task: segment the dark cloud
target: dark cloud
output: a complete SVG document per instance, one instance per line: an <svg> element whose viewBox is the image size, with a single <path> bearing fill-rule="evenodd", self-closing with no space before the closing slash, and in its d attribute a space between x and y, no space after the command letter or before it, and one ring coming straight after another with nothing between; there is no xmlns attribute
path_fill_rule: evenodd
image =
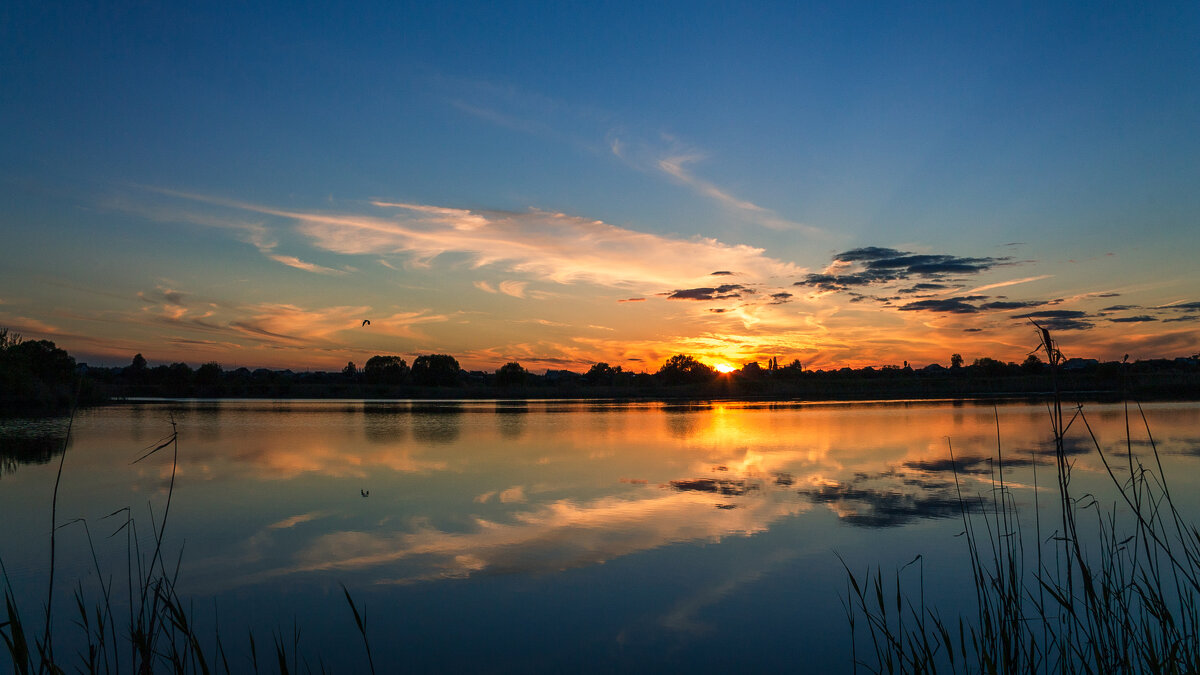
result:
<svg viewBox="0 0 1200 675"><path fill-rule="evenodd" d="M731 276L735 274L731 271L721 270L722 271L717 271L710 273L710 276Z"/></svg>
<svg viewBox="0 0 1200 675"><path fill-rule="evenodd" d="M1156 317L1145 315L1137 315L1139 316L1123 317L1109 319L1110 322L1119 323L1131 323L1150 322L1159 321Z"/></svg>
<svg viewBox="0 0 1200 675"><path fill-rule="evenodd" d="M809 286L828 291L843 291L852 286L863 286L883 280L874 275L860 274L832 275L826 274L808 274L803 281L794 282L794 286Z"/></svg>
<svg viewBox="0 0 1200 675"><path fill-rule="evenodd" d="M1080 319L1089 318L1086 312L1074 310L1045 310L1018 315L1014 315L1014 318L1026 318L1067 319Z"/></svg>
<svg viewBox="0 0 1200 675"><path fill-rule="evenodd" d="M982 304L979 309L986 310L1001 310L1022 309L1047 305L1052 303L1046 301L1033 300L1029 301L998 301Z"/></svg>
<svg viewBox="0 0 1200 675"><path fill-rule="evenodd" d="M808 286L828 291L843 291L851 287L902 281L915 277L938 280L945 275L977 274L1007 263L1011 258L964 257L942 254L919 254L882 247L865 247L842 252L833 257L834 262L861 267L861 270L836 274L810 274L794 285Z"/></svg>
<svg viewBox="0 0 1200 675"><path fill-rule="evenodd" d="M1200 321L1200 316L1192 315L1186 315L1177 317L1169 318L1163 320L1164 323L1171 322L1187 322Z"/></svg>
<svg viewBox="0 0 1200 675"><path fill-rule="evenodd" d="M1140 307L1135 305L1114 305L1112 306L1106 307L1100 310L1104 312L1115 311L1126 311L1136 309L1140 309Z"/></svg>
<svg viewBox="0 0 1200 675"><path fill-rule="evenodd" d="M668 484L677 491L697 491L732 496L743 495L752 490L758 489L757 484L748 484L745 480L701 478L695 479L671 480Z"/></svg>
<svg viewBox="0 0 1200 675"><path fill-rule="evenodd" d="M725 313L729 310L725 308L712 308L707 311L714 313Z"/></svg>
<svg viewBox="0 0 1200 675"><path fill-rule="evenodd" d="M786 292L778 292L780 293L775 293L770 296L773 300L772 304L782 304L790 301L793 296L793 294Z"/></svg>
<svg viewBox="0 0 1200 675"><path fill-rule="evenodd" d="M840 518L853 525L876 528L902 525L917 519L926 519L959 517L965 509L969 511L977 510L982 505L979 500L972 499L960 501L950 489L936 490L922 489L916 494L884 489L865 488L847 484L834 484L800 492L816 503L837 504Z"/></svg>
<svg viewBox="0 0 1200 675"><path fill-rule="evenodd" d="M996 467L995 463L992 458L980 456L962 456L953 460L947 458L932 460L920 460L905 462L903 467L929 473L950 472L956 471L961 474L990 474ZM1003 460L1004 467L1028 466L1033 464L1032 460L1021 458L1011 458Z"/></svg>
<svg viewBox="0 0 1200 675"><path fill-rule="evenodd" d="M1189 303L1176 304L1165 308L1168 309L1192 312L1193 311L1200 311L1200 302L1187 302Z"/></svg>
<svg viewBox="0 0 1200 675"><path fill-rule="evenodd" d="M999 259L989 258L963 258L946 255L907 255L898 257L873 260L866 263L868 270L901 270L909 275L932 276L943 274L973 274L988 270L997 263Z"/></svg>
<svg viewBox="0 0 1200 675"><path fill-rule="evenodd" d="M1097 294L1096 297L1103 298L1120 297L1121 293L1111 292L1105 293Z"/></svg>
<svg viewBox="0 0 1200 675"><path fill-rule="evenodd" d="M979 328L966 328L962 330L964 331L963 332L973 333L977 332L981 332L985 329Z"/></svg>
<svg viewBox="0 0 1200 675"><path fill-rule="evenodd" d="M904 294L922 293L948 289L953 287L945 284L935 283L919 283L910 287L899 290L898 292Z"/></svg>
<svg viewBox="0 0 1200 675"><path fill-rule="evenodd" d="M708 287L676 290L668 295L668 299L701 300L712 300L740 298L743 293L748 294L755 293L752 289L736 284L725 284L714 288Z"/></svg>
<svg viewBox="0 0 1200 675"><path fill-rule="evenodd" d="M980 308L970 303L986 296L963 296L936 300L926 300L911 302L900 307L899 311L926 311L944 313L953 313L966 314L979 312Z"/></svg>
<svg viewBox="0 0 1200 675"><path fill-rule="evenodd" d="M878 247L866 247L854 249L833 256L835 260L847 262L864 261L899 257L908 254L905 252L899 251L895 249Z"/></svg>
<svg viewBox="0 0 1200 675"><path fill-rule="evenodd" d="M1089 315L1085 312L1073 310L1046 310L1013 316L1017 319L1033 319L1042 327L1051 330L1085 330L1093 328L1094 324L1089 321Z"/></svg>
<svg viewBox="0 0 1200 675"><path fill-rule="evenodd" d="M643 297L636 297L634 298L620 299L616 302L622 303L637 302L643 302L647 299Z"/></svg>

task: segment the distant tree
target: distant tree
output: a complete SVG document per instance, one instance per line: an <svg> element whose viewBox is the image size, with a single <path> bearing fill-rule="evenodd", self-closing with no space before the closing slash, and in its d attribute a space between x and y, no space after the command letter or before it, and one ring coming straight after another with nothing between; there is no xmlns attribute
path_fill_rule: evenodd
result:
<svg viewBox="0 0 1200 675"><path fill-rule="evenodd" d="M504 365L495 372L497 384L503 387L515 386L524 384L529 373L518 362L509 362Z"/></svg>
<svg viewBox="0 0 1200 675"><path fill-rule="evenodd" d="M341 371L344 376L351 379L355 379L358 375L358 371L356 366L353 361L349 361L345 367Z"/></svg>
<svg viewBox="0 0 1200 675"><path fill-rule="evenodd" d="M186 363L180 362L176 362L169 366L161 367L164 371L162 377L163 381L171 395L178 396L184 396L189 394L193 380L194 372ZM155 371L160 370L156 368Z"/></svg>
<svg viewBox="0 0 1200 675"><path fill-rule="evenodd" d="M425 386L452 386L459 383L461 369L456 359L451 356L442 354L432 354L417 357L412 365L411 372L411 377L414 383Z"/></svg>
<svg viewBox="0 0 1200 675"><path fill-rule="evenodd" d="M957 369L962 367L964 362L963 358L960 354L956 353L951 355L950 366L953 369Z"/></svg>
<svg viewBox="0 0 1200 675"><path fill-rule="evenodd" d="M1006 373L1007 367L1005 363L996 359L988 357L980 357L975 360L972 365L972 370L979 374L987 376L998 376Z"/></svg>
<svg viewBox="0 0 1200 675"><path fill-rule="evenodd" d="M407 378L410 371L409 367L405 360L398 356L382 356L376 355L367 360L362 372L367 382L374 384L386 384L393 385L403 383Z"/></svg>
<svg viewBox="0 0 1200 675"><path fill-rule="evenodd" d="M198 386L209 387L219 385L222 381L223 371L219 363L215 362L208 362L200 366L195 372L195 381Z"/></svg>
<svg viewBox="0 0 1200 675"><path fill-rule="evenodd" d="M1035 374L1042 372L1046 364L1039 358L1037 354L1031 353L1026 358L1021 365L1021 369L1027 373Z"/></svg>
<svg viewBox="0 0 1200 675"><path fill-rule="evenodd" d="M802 363L797 359L785 366L779 367L774 376L784 379L795 379L800 377L804 371Z"/></svg>
<svg viewBox="0 0 1200 675"><path fill-rule="evenodd" d="M5 348L6 365L17 370L23 370L47 384L66 384L72 381L75 370L75 360L64 350L56 346L53 342L46 340L23 341L18 337L16 343Z"/></svg>
<svg viewBox="0 0 1200 675"><path fill-rule="evenodd" d="M127 369L131 375L139 375L144 373L149 368L146 360L141 353L137 353L133 358L131 364Z"/></svg>
<svg viewBox="0 0 1200 675"><path fill-rule="evenodd" d="M690 355L677 354L669 358L663 365L656 374L659 380L669 385L701 383L709 381L715 376L712 368L700 362Z"/></svg>
<svg viewBox="0 0 1200 675"><path fill-rule="evenodd" d="M593 365L584 376L585 381L591 384L604 385L612 384L613 380L617 373L622 372L620 367L614 368L605 362L600 362Z"/></svg>
<svg viewBox="0 0 1200 675"><path fill-rule="evenodd" d="M763 368L756 362L751 362L744 364L741 370L741 375L754 378L762 377L764 374Z"/></svg>
<svg viewBox="0 0 1200 675"><path fill-rule="evenodd" d="M6 330L0 330L0 411L14 408L63 406L69 403L75 390L75 361L67 352L56 347L54 343L46 340L26 341Z"/></svg>

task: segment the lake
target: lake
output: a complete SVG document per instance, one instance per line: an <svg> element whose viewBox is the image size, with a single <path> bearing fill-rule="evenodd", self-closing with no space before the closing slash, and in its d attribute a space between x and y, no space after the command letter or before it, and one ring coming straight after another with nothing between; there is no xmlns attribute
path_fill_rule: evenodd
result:
<svg viewBox="0 0 1200 675"><path fill-rule="evenodd" d="M843 403L523 401L225 401L135 402L80 411L76 417L64 461L57 520L62 526L57 540L56 644L61 658L72 643L75 587L95 602L102 578L123 589L130 550L148 555L171 488L173 445L133 462L177 428L179 450L163 547L202 634L220 632L234 672L248 667L248 630L266 661L277 635L316 668L320 658L336 672L365 672L366 656L342 584L364 613L374 661L380 672L609 672L771 670L850 672L853 664L844 600L848 579L838 556L857 572L880 567L889 576L920 555L926 601L947 615L974 610L958 495L989 495L997 479L996 447L1003 451L1003 479L1028 517L1040 505L1047 536L1057 518L1052 434L1045 403L944 401ZM0 556L26 621L36 623L45 602L52 495L67 420L0 419ZM1143 409L1180 507L1193 521L1200 512L1200 403L1154 403ZM1106 510L1119 498L1081 419L1068 432L1075 494L1091 493ZM1121 404L1085 404L1086 421L1125 479L1126 418ZM1154 462L1142 418L1133 409L1132 447L1145 461ZM133 516L137 540L120 524ZM957 483L949 460L951 448L959 464Z"/></svg>

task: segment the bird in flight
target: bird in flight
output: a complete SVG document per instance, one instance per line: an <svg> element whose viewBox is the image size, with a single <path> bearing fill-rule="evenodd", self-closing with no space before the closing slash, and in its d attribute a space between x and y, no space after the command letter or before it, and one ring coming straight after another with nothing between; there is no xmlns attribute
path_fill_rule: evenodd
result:
<svg viewBox="0 0 1200 675"><path fill-rule="evenodd" d="M366 490L360 489L360 493L363 498L364 496L364 498L369 496L369 490Z"/></svg>
<svg viewBox="0 0 1200 675"><path fill-rule="evenodd" d="M367 326L371 323L369 319L364 319L362 322L361 327L363 327Z"/></svg>

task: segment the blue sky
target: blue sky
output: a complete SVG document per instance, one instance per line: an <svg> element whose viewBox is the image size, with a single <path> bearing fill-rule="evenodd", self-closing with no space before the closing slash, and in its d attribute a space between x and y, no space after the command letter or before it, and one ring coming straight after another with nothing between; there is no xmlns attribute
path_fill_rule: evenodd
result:
<svg viewBox="0 0 1200 675"><path fill-rule="evenodd" d="M356 6L108 4L89 8L18 1L0 16L0 224L8 244L0 255L0 325L54 341L94 362L125 362L138 350L151 360L326 368L379 353L452 352L468 366L582 367L601 360L647 370L678 350L736 364L776 356L819 366L945 362L950 352L1019 360L1033 344L1027 319L1055 322L1081 356L1172 356L1195 352L1200 286L1194 234L1200 197L1200 8L1193 3L1019 4L587 3L363 3ZM822 285L809 276L896 268L904 274L856 276L852 285ZM905 254L982 261L936 268L903 266ZM847 253L870 248L891 252L869 259ZM375 333L354 329L369 316Z"/></svg>

